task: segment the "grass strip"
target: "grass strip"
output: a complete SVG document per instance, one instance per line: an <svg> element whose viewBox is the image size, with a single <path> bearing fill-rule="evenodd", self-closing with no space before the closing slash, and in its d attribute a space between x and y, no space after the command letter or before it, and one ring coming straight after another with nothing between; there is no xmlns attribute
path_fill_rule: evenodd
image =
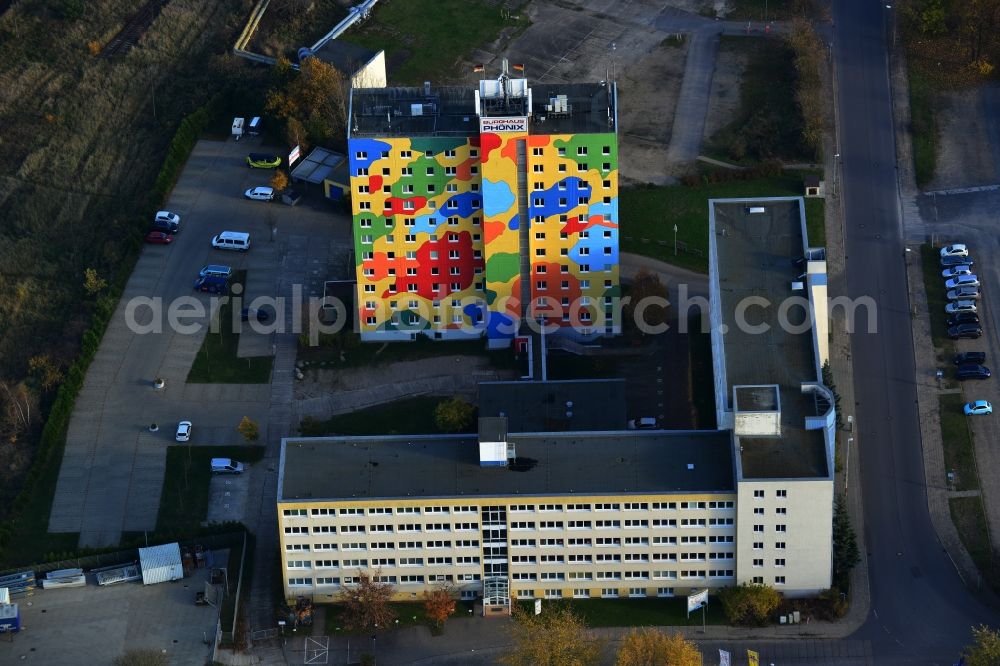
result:
<svg viewBox="0 0 1000 666"><path fill-rule="evenodd" d="M801 196L804 192L801 174L794 172L786 172L780 176L750 180L710 183L697 186L649 186L623 189L620 193L621 245L622 251L648 256L668 263L704 273L708 273L708 200L712 198L745 198L775 196ZM823 200L809 198L806 202L807 226L811 245L820 246L825 242L825 228ZM677 240L689 249L674 253L674 225L677 226Z"/></svg>
<svg viewBox="0 0 1000 666"><path fill-rule="evenodd" d="M939 415L946 471L955 473L955 490L975 490L979 488L974 449L968 425L968 417L963 414L964 397L960 394L939 395Z"/></svg>
<svg viewBox="0 0 1000 666"><path fill-rule="evenodd" d="M500 5L492 3L470 2L466 0L407 0L403 2L382 2L375 7L370 19L349 30L341 39L376 51L384 50L393 81L402 84L418 85L425 81L442 82L454 78L457 64L466 59L472 49L495 42L502 31L513 29L519 32L531 24L529 18L517 9L510 9L505 14Z"/></svg>
<svg viewBox="0 0 1000 666"><path fill-rule="evenodd" d="M542 600L542 613L560 608L568 608L583 619L589 627L683 626L699 626L702 622L701 612L694 612L688 617L685 596L669 598L650 597L642 598L615 598ZM722 606L714 597L710 597L705 616L705 624L726 624ZM516 602L526 613L534 613L534 602L521 600Z"/></svg>
<svg viewBox="0 0 1000 666"><path fill-rule="evenodd" d="M209 501L211 471L210 462L213 457L227 457L246 463L258 462L266 452L264 446L179 446L168 446L165 475L156 524L158 533L182 534L193 533L206 520Z"/></svg>
<svg viewBox="0 0 1000 666"><path fill-rule="evenodd" d="M274 357L266 356L241 358L237 356L239 341L238 319L234 319L234 314L232 302L227 299L219 308L216 314L217 331L208 331L200 348L187 378L187 383L217 383L250 384L269 382ZM246 270L235 271L232 284L245 284Z"/></svg>
<svg viewBox="0 0 1000 666"><path fill-rule="evenodd" d="M988 526L980 496L972 497L958 497L949 499L949 508L952 520L963 544L969 553L981 575L994 590L1000 590L1000 569L993 557Z"/></svg>

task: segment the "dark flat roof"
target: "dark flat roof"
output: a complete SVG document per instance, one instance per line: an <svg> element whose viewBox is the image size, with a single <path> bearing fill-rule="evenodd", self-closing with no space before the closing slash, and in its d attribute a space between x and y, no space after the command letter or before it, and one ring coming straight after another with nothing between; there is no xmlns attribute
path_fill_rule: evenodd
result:
<svg viewBox="0 0 1000 666"><path fill-rule="evenodd" d="M378 498L661 493L684 492L725 492L735 490L730 432L647 431L643 432L574 433L539 436L509 436L516 446L517 464L511 467L482 467L478 461L478 440L473 436L359 437L287 439L282 442L278 501L365 499Z"/></svg>
<svg viewBox="0 0 1000 666"><path fill-rule="evenodd" d="M812 397L802 394L800 384L817 380L813 355L812 329L792 333L779 325L779 306L790 296L807 297L806 291L791 292L792 281L803 281L801 268L792 262L806 252L799 199L755 201L713 200L722 316L726 329L723 339L728 386L778 384L780 393L782 434L780 438L740 438L742 469L745 478L814 477L827 475L825 447L821 430L804 430L804 417L820 413ZM763 333L742 331L736 320L737 305L749 297L763 297L771 306L747 308L743 316L745 323L754 326L766 324L769 329ZM793 307L787 317L790 323L798 325L806 314L801 307ZM765 213L749 213L750 206L765 208Z"/></svg>
<svg viewBox="0 0 1000 666"><path fill-rule="evenodd" d="M479 387L479 413L481 417L507 416L509 432L533 432L619 430L626 428L625 379L600 379L596 380L480 382Z"/></svg>
<svg viewBox="0 0 1000 666"><path fill-rule="evenodd" d="M353 89L349 123L349 137L474 136L479 134L479 119L475 107L476 88L469 86L361 88ZM608 85L600 83L575 83L567 84L531 83L533 113L529 121L530 134L614 133L615 129L609 122L609 100ZM569 111L563 113L545 111L550 99L565 94ZM420 105L420 115L413 115L414 105Z"/></svg>
<svg viewBox="0 0 1000 666"><path fill-rule="evenodd" d="M366 65L376 56L379 52L339 39L332 39L314 53L315 57L331 65L341 72L349 76L353 75Z"/></svg>

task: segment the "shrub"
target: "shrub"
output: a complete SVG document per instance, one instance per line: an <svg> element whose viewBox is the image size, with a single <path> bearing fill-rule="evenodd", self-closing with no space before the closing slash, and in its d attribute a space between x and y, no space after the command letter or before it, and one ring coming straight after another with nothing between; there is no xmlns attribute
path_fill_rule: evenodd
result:
<svg viewBox="0 0 1000 666"><path fill-rule="evenodd" d="M741 626L766 626L770 620L771 614L779 607L781 600L780 596L774 588L761 584L749 584L745 583L738 586L720 589L719 597L724 609L727 619L731 624Z"/></svg>
<svg viewBox="0 0 1000 666"><path fill-rule="evenodd" d="M439 403L435 409L435 423L442 432L462 432L470 426L475 413L475 407L460 398L456 397Z"/></svg>

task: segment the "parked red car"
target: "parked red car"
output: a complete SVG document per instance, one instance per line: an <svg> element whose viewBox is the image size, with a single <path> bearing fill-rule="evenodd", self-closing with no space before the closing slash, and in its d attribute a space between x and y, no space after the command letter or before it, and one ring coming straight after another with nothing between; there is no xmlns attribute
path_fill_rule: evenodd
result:
<svg viewBox="0 0 1000 666"><path fill-rule="evenodd" d="M148 232L145 238L145 242L153 244L170 244L174 238L170 234L160 231L154 231L156 230Z"/></svg>

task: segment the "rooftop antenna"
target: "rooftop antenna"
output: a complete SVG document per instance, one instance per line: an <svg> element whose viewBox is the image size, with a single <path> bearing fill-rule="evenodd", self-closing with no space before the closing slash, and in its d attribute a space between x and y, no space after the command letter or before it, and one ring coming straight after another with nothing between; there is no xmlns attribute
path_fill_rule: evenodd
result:
<svg viewBox="0 0 1000 666"><path fill-rule="evenodd" d="M508 59L503 57L502 62L502 71L498 78L498 82L500 83L503 93L505 113L510 111L509 90L509 80Z"/></svg>
<svg viewBox="0 0 1000 666"><path fill-rule="evenodd" d="M388 129L391 129L391 111L387 110L387 117Z"/></svg>

